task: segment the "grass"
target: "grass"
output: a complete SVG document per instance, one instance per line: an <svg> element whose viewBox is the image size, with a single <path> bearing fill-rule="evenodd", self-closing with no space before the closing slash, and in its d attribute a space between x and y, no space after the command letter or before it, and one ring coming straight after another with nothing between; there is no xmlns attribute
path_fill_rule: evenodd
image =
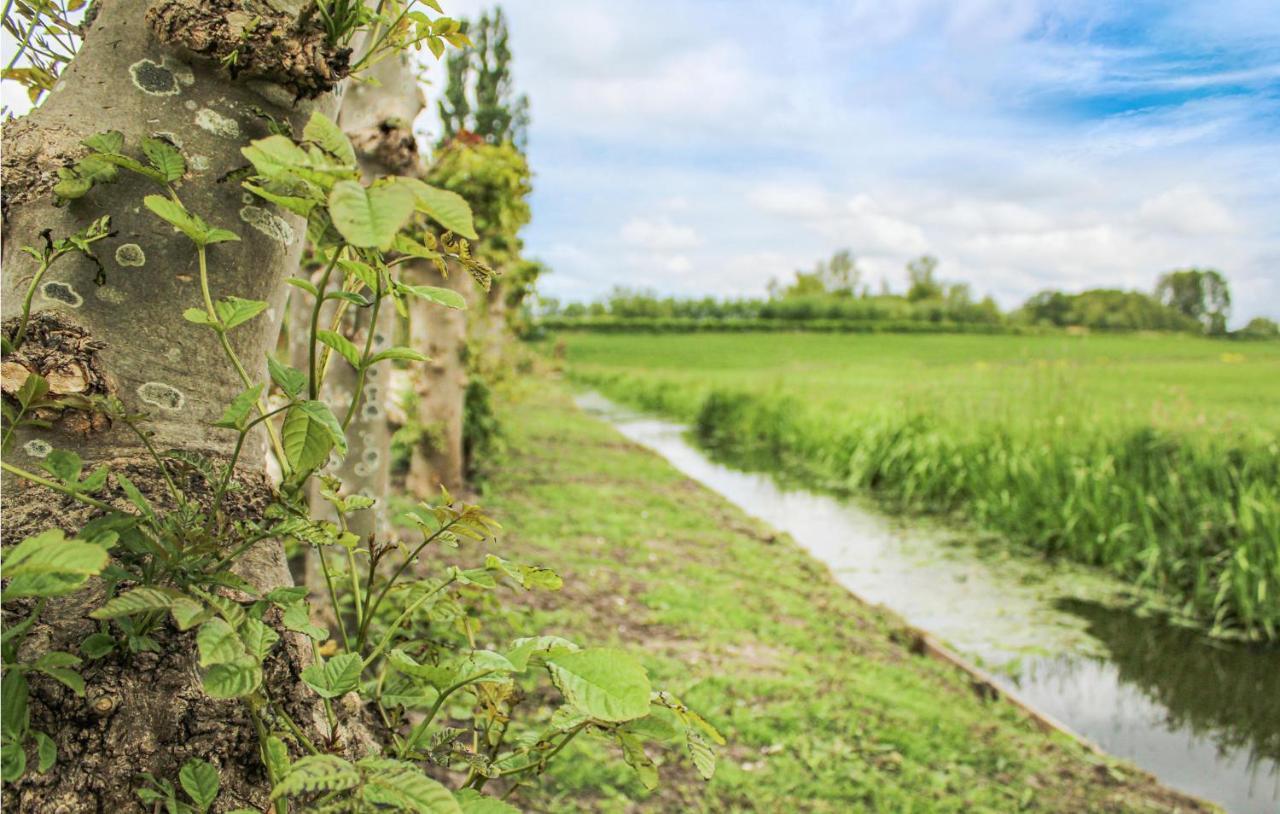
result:
<svg viewBox="0 0 1280 814"><path fill-rule="evenodd" d="M722 729L729 741L712 782L703 783L674 754L660 757L661 787L647 794L607 744L575 741L576 757L556 762L541 784L514 797L524 811L811 811L818 812L1201 811L1206 809L1158 786L1135 768L1093 756L1065 736L1044 734L1008 705L979 697L959 672L909 652L895 617L857 602L790 539L770 531L610 428L576 411L559 385L534 379L520 401L502 407L510 457L490 477L484 503L511 531L499 542L501 555L554 567L566 580L562 592L526 596L521 628L631 649L642 657L656 685L673 690Z"/></svg>
<svg viewBox="0 0 1280 814"><path fill-rule="evenodd" d="M568 334L557 340L571 376L615 398L685 420L710 445L766 452L786 470L822 487L869 490L898 509L954 515L1035 550L1100 566L1160 593L1182 614L1218 634L1277 640L1280 629L1280 343L1233 344L1180 335L1042 336L958 336L774 334L626 335Z"/></svg>

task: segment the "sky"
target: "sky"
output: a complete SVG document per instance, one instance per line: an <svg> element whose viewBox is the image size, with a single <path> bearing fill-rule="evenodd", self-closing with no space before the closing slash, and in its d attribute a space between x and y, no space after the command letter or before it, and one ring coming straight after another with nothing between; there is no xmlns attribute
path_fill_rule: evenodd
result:
<svg viewBox="0 0 1280 814"><path fill-rule="evenodd" d="M927 252L940 258L939 274L1011 308L1044 288L1116 287L1149 290L1164 271L1187 266L1216 267L1228 276L1235 300L1233 326L1259 314L1280 318L1280 8L1275 0L811 0L507 0L516 84L531 100L529 155L536 177L525 251L554 269L540 284L543 294L566 301L588 301L621 286L679 295L750 296L843 247L854 252L866 285L904 290L906 261ZM476 17L492 0L441 0L452 15ZM4 82L4 101L19 111L26 109L20 88ZM417 122L429 143L440 129L433 109ZM443 84L443 66L431 63L429 95Z"/></svg>
<svg viewBox="0 0 1280 814"><path fill-rule="evenodd" d="M840 248L852 249L867 284L904 289L906 261L925 252L940 258L939 274L1011 307L1044 288L1120 287L1150 290L1160 272L1193 265L1220 268L1232 283L1235 325L1257 315L1280 317L1280 14L1274 0L1227 0L1170 2L1065 0L863 0L796 2L740 0L513 0L507 4L517 88L530 96L529 158L535 172L534 219L524 233L527 251L554 269L539 287L559 300L590 300L619 285L678 295L759 296L771 278L783 278ZM472 17L491 3L443 0L447 14ZM434 114L424 115L419 125L437 132ZM428 72L438 90L444 71Z"/></svg>

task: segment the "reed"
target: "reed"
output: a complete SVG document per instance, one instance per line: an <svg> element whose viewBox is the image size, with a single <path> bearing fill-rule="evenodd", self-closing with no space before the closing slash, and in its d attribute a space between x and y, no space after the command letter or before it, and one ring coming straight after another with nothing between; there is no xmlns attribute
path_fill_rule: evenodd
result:
<svg viewBox="0 0 1280 814"><path fill-rule="evenodd" d="M949 396L900 398L876 407L854 406L842 411L816 396L823 384L816 375L809 390L797 385L748 388L743 375L736 386L635 368L575 367L570 356L570 375L618 400L688 422L701 443L723 450L763 453L781 470L817 486L870 492L895 511L951 515L1020 546L1106 568L1136 585L1156 590L1182 614L1217 634L1280 641L1280 439L1266 423L1208 431L1189 421L1161 426L1101 408L1106 402L1092 401L1078 375L1029 382L1027 392L954 392Z"/></svg>

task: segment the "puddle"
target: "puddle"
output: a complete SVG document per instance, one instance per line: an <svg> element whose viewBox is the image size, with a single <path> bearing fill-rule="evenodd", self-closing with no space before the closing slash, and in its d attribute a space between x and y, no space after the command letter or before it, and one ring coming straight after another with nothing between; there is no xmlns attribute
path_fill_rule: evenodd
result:
<svg viewBox="0 0 1280 814"><path fill-rule="evenodd" d="M1214 642L1192 631L1105 604L1118 584L1078 567L982 551L925 522L900 523L855 498L834 497L783 484L769 474L741 471L713 460L686 440L685 427L623 408L595 392L578 395L579 407L610 422L628 438L657 452L685 474L716 491L748 513L791 535L801 546L828 565L843 585L867 601L881 604L1001 674L999 678L1025 700L1117 756L1125 758L1158 776L1165 784L1218 803L1234 814L1275 814L1280 808L1280 651Z"/></svg>

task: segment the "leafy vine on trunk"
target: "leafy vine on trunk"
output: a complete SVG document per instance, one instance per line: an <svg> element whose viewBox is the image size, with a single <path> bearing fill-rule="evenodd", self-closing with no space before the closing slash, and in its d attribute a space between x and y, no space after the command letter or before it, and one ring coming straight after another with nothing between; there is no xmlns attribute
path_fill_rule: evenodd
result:
<svg viewBox="0 0 1280 814"><path fill-rule="evenodd" d="M244 236L197 211L204 197L184 184L197 157L163 133L135 140L114 129L82 139L80 156L59 170L52 194L86 226L23 248L38 265L28 288L54 301L61 292L44 276L62 256L78 255L101 268L96 245L111 236L112 219L94 209L108 185L116 197L142 192L136 204L181 243L192 260L199 304L173 303L197 342L216 348L239 391L210 423L207 450L168 447L154 420L122 393L92 339L28 295L16 317L4 323L3 470L11 483L59 508L42 528L3 550L3 699L0 774L24 811L46 804L39 790L72 768L59 752L75 732L127 703L97 679L110 671L154 670L161 661L191 664L203 696L188 700L195 715L217 718L235 744L172 764L173 776L143 770L117 781L143 805L169 811L501 811L509 807L485 792L513 793L579 736L611 739L647 787L658 781L646 742L682 742L700 773L710 778L718 732L678 699L651 686L643 666L626 651L581 646L552 634L520 638L494 649L480 646L472 599L497 589L558 590L562 580L550 570L488 553L471 569L428 561L434 550L493 538L500 526L480 509L450 497L419 504L401 519L418 533L407 539L381 524L352 523L378 499L344 493L338 480L323 477L320 492L333 508L331 520L310 514L307 486L321 468L347 452L347 431L361 406L370 370L390 362L422 363L426 357L410 347L375 348L371 329L359 345L338 330L345 313L359 308L374 325L380 311L420 300L451 310L466 307L457 291L406 280L403 269L414 261L463 268L487 289L493 273L470 255L475 232L468 202L454 193L402 175L362 179L350 139L318 110L300 128L269 117L268 134L242 146L243 164L220 179L243 189L242 220L257 230L302 221L321 273L287 280L310 303L305 366L244 357L244 333L262 334L279 291L260 298L215 293L228 278L224 249ZM367 42L352 67L367 67L417 41L438 49L460 36L454 23L393 2L373 9L339 0L322 1L315 11L327 48ZM254 553L283 540L316 548L335 618L333 632L316 625L303 589L265 579ZM52 447L50 428L70 418L84 431L131 438L132 457ZM339 409L319 398L325 380L340 364L350 367L356 383ZM179 411L186 394L152 380L134 388L144 404ZM282 477L273 485L251 459L264 434ZM529 702L540 682L554 687L561 702L549 716ZM96 803L68 791L51 804L61 812L91 809ZM116 248L117 265L128 265L140 247ZM204 122L231 138L230 127L207 115ZM143 732L160 744L169 734Z"/></svg>

